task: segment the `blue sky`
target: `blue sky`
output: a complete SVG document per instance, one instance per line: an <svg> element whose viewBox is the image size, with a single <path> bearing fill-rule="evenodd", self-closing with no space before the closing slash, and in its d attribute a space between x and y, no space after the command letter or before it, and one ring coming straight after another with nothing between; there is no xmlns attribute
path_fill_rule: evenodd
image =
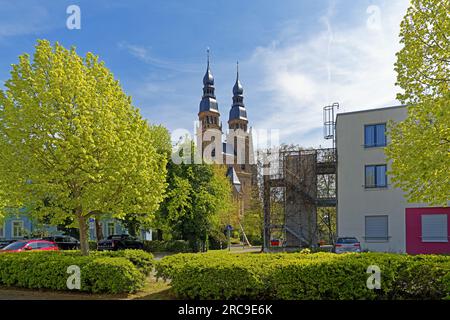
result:
<svg viewBox="0 0 450 320"><path fill-rule="evenodd" d="M235 77L235 64L238 59L250 125L256 130L279 129L281 142L296 143L306 147L329 146L322 138L322 106L339 101L342 111L348 111L386 106L396 104L395 95L399 89L395 87L395 74L393 70L398 43L399 25L408 5L408 0L282 0L259 0L239 1L235 0L145 1L138 0L50 1L0 1L0 80L2 84L9 77L10 65L16 62L19 54L33 52L36 39L44 38L68 46L76 45L79 55L90 51L98 55L112 71L143 115L153 123L160 123L172 130L179 128L193 130L202 91L202 78L205 70L207 46L211 48L211 63L216 82L216 93L222 120L225 127L231 103L231 92ZM81 8L81 30L69 30L66 26L66 8L73 3Z"/></svg>

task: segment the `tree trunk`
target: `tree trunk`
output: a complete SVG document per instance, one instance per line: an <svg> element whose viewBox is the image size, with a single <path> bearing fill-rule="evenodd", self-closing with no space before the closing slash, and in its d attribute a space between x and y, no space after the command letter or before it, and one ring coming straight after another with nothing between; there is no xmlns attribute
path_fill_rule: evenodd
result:
<svg viewBox="0 0 450 320"><path fill-rule="evenodd" d="M103 238L103 233L102 226L98 219L96 217L95 221L96 233L96 237L98 241L102 240Z"/></svg>
<svg viewBox="0 0 450 320"><path fill-rule="evenodd" d="M87 220L85 216L83 216L81 210L79 210L78 213L79 228L80 234L80 244L81 254L85 256L89 255L89 250L88 235Z"/></svg>
<svg viewBox="0 0 450 320"><path fill-rule="evenodd" d="M163 231L161 229L157 229L156 232L156 239L154 240L162 241L163 239Z"/></svg>
<svg viewBox="0 0 450 320"><path fill-rule="evenodd" d="M128 230L129 234L134 237L137 235L137 223L135 222L131 222L128 227L129 227Z"/></svg>

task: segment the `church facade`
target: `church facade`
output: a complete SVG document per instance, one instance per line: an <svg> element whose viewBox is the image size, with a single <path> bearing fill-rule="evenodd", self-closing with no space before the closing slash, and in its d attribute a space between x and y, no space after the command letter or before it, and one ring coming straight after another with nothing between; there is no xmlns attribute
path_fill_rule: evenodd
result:
<svg viewBox="0 0 450 320"><path fill-rule="evenodd" d="M240 205L240 214L243 215L245 211L249 206L253 187L256 185L256 167L254 163L253 148L251 128L247 116L247 111L244 102L244 90L239 78L239 70L237 64L236 80L232 89L232 102L227 123L227 128L223 128L218 103L215 94L214 78L210 66L209 51L206 72L203 78L203 94L200 102L198 116L199 125L197 128L197 145L202 158L205 162L223 164L227 166L227 176L232 184L235 198L239 199Z"/></svg>

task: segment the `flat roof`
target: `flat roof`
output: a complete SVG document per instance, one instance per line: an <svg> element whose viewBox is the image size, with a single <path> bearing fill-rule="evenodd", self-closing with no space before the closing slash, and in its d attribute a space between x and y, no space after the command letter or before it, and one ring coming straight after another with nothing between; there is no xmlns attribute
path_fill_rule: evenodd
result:
<svg viewBox="0 0 450 320"><path fill-rule="evenodd" d="M347 112L337 113L337 117L341 115L348 115L362 113L377 111L379 111L389 109L401 108L405 108L407 106L405 105L399 105L397 106L392 106L377 108L361 110Z"/></svg>

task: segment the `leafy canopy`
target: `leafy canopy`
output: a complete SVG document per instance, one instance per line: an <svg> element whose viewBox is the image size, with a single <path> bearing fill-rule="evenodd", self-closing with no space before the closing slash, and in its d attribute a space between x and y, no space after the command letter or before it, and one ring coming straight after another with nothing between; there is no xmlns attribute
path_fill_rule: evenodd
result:
<svg viewBox="0 0 450 320"><path fill-rule="evenodd" d="M450 42L450 0L413 0L401 24L401 42L404 46L401 51L397 53L397 62L395 66L398 75L397 83L404 91L397 96L401 102L408 105L408 116L403 122L390 124L390 134L391 142L386 150L387 157L392 161L391 175L395 186L404 190L409 201L416 202L425 202L435 205L446 205L450 195Z"/></svg>
<svg viewBox="0 0 450 320"><path fill-rule="evenodd" d="M188 240L192 249L195 251L201 250L201 245L204 245L208 237L216 232L221 220L219 215L226 215L232 208L231 185L226 175L226 168L222 166L212 165L202 163L198 164L193 161L187 161L180 164L176 164L170 160L168 167L168 188L166 196L158 212L156 222L156 227L169 232L174 238ZM195 155L195 146L192 141L188 140L178 147L183 150L191 150L191 158Z"/></svg>
<svg viewBox="0 0 450 320"><path fill-rule="evenodd" d="M148 124L141 116L110 71L94 54L89 53L83 58L77 55L75 48L67 49L57 43L53 47L48 41L42 40L37 43L33 59L28 54L20 55L18 63L12 65L11 77L5 83L5 90L0 91L0 177L0 194L4 205L15 207L24 206L39 217L48 217L53 224L76 219L80 227L85 226L86 218L96 212L107 212L122 219L127 212L139 213L143 218L151 220L162 199L165 188L166 156L156 149L164 147L158 143L158 134L153 134Z"/></svg>

